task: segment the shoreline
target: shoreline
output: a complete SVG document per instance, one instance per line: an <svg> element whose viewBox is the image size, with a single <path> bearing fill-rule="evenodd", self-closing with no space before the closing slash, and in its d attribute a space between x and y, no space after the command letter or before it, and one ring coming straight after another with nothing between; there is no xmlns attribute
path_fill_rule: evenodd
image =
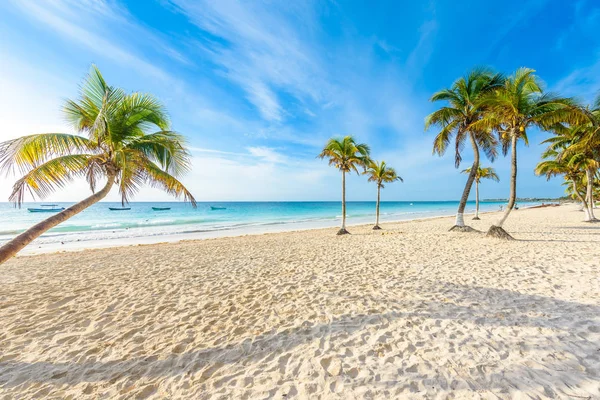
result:
<svg viewBox="0 0 600 400"><path fill-rule="evenodd" d="M73 241L62 244L57 243L43 244L32 243L30 247L24 249L15 257L26 257L46 254L79 252L97 249L123 248L141 246L150 246L168 243L193 242L216 239L298 232L334 229L339 227L339 221L336 220L334 225L321 221L325 226L309 226L299 227L294 225L311 224L303 222L284 224L286 223L267 225L249 226L237 229L235 228L209 231L182 233L148 236L140 236L128 238L103 239L84 241ZM400 224L404 222L415 222L455 217L455 213L442 215L392 220L380 220L380 225L393 224ZM349 228L360 228L372 226L372 223L359 222L347 224ZM500 211L480 211L479 215L501 213ZM520 208L522 210L544 207L540 205L533 205ZM474 213L464 213L465 217L474 215Z"/></svg>
<svg viewBox="0 0 600 400"><path fill-rule="evenodd" d="M26 257L46 254L80 252L99 249L124 248L142 246L150 246L171 243L191 242L218 239L286 233L335 229L338 225L303 227L299 228L295 226L286 228L286 224L279 224L275 225L263 225L255 227L246 227L237 232L232 232L236 229L209 231L204 232L134 237L128 240L118 239L107 239L90 241L70 242L61 245L56 243L39 245L34 244L29 248L24 249L15 257ZM405 219L380 221L381 225L406 223L432 220L446 218L453 218L456 214L447 214L424 217L419 217L412 219ZM549 207L559 207L563 204L547 204L521 207L520 210L525 210ZM362 228L372 226L372 223L364 223L347 224L348 228ZM499 214L503 211L480 211L480 215ZM465 217L474 215L474 213L464 213ZM266 226L272 227L265 231Z"/></svg>

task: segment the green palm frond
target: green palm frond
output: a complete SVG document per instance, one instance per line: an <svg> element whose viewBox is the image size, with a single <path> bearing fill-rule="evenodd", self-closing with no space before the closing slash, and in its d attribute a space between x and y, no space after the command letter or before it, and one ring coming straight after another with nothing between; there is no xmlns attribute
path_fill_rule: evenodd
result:
<svg viewBox="0 0 600 400"><path fill-rule="evenodd" d="M476 181L479 182L483 179L489 179L494 181L499 182L499 177L496 172L494 168L490 167L479 167L477 170L475 177ZM460 172L462 173L467 174L470 174L472 168L470 167Z"/></svg>
<svg viewBox="0 0 600 400"><path fill-rule="evenodd" d="M93 65L80 89L78 100L67 100L63 110L67 120L77 131L88 137L58 133L30 135L0 143L0 172L7 173L17 169L24 175L16 184L11 200L20 205L26 192L42 198L55 190L63 187L77 177L85 178L93 192L99 180L108 177L115 177L123 204L128 201L144 183L159 187L176 196L183 196L184 200L194 200L191 195L176 178L191 169L190 157L184 137L169 129L170 122L164 106L153 96L141 93L126 94L123 90L108 85L97 68ZM361 147L356 149L360 152L365 150Z"/></svg>
<svg viewBox="0 0 600 400"><path fill-rule="evenodd" d="M395 181L399 181L403 182L403 179L399 176L397 174L394 168L387 166L386 161L377 162L372 160L368 165L364 173L368 176L368 181L372 182L376 182L379 187L384 188L384 183L390 183Z"/></svg>
<svg viewBox="0 0 600 400"><path fill-rule="evenodd" d="M43 199L58 188L63 188L77 177L84 177L89 163L96 156L88 154L75 154L57 157L37 166L32 169L15 183L11 194L9 200L19 205L23 203L25 194L29 193L35 198L36 196Z"/></svg>
<svg viewBox="0 0 600 400"><path fill-rule="evenodd" d="M359 173L357 167L367 168L366 167L370 161L370 149L368 145L364 144L357 144L355 140L352 136L346 136L341 139L333 138L328 141L322 151L317 157L322 159L327 158L329 163L342 171L347 172L353 171Z"/></svg>
<svg viewBox="0 0 600 400"><path fill-rule="evenodd" d="M462 152L468 134L473 135L476 145L482 146L487 157L492 160L497 156L495 148L497 142L492 138L494 127L485 126L481 123L474 125L484 117L487 106L482 100L503 86L505 79L502 74L494 74L489 68L480 67L472 69L466 76L460 78L454 82L451 88L442 90L436 93L431 97L431 101L446 101L447 105L428 115L425 119L425 131L436 126L440 129L434 140L433 147L433 154L443 155L454 138L454 155L455 165L457 169L462 160Z"/></svg>
<svg viewBox="0 0 600 400"><path fill-rule="evenodd" d="M91 152L95 151L94 144L90 142L87 138L75 135L59 133L45 133L25 136L0 143L0 173L4 173L13 172L16 167L22 174L55 157L73 154L80 152Z"/></svg>
<svg viewBox="0 0 600 400"><path fill-rule="evenodd" d="M148 185L152 187L160 189L177 198L182 197L184 201L189 201L195 208L197 203L193 196L182 183L173 176L163 170L150 161L149 160L143 164L143 170L145 174L145 178Z"/></svg>
<svg viewBox="0 0 600 400"><path fill-rule="evenodd" d="M179 176L187 172L191 169L190 158L190 154L185 147L186 142L184 137L175 132L169 131L161 131L154 133L141 136L128 143L128 148L139 151L152 161L157 163L164 169L172 175Z"/></svg>

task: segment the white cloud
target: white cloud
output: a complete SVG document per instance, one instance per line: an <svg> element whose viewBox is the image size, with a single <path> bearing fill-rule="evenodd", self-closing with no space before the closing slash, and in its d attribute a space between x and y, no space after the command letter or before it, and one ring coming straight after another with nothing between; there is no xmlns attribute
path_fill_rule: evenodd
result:
<svg viewBox="0 0 600 400"><path fill-rule="evenodd" d="M268 163L278 164L287 163L289 162L288 158L278 153L273 149L266 147L249 147L248 150L252 155L259 158Z"/></svg>
<svg viewBox="0 0 600 400"><path fill-rule="evenodd" d="M179 10L187 15L193 23L202 29L222 39L226 44L220 44L214 41L200 45L207 55L216 63L225 70L225 75L244 89L250 102L255 105L265 120L277 122L282 121L285 113L280 101L275 93L275 89L289 92L302 101L320 101L328 85L323 79L323 71L319 64L311 46L306 43L307 36L300 33L296 28L292 27L290 11L283 6L272 3L267 7L262 8L253 3L226 0L197 2L185 0L172 0ZM294 11L308 13L309 5L302 7L295 5ZM287 7L293 7L291 2Z"/></svg>
<svg viewBox="0 0 600 400"><path fill-rule="evenodd" d="M160 79L167 80L172 79L168 74L153 64L138 57L101 36L93 33L90 29L97 17L93 12L99 9L100 5L105 3L99 3L90 10L84 13L85 7L79 7L75 10L69 7L75 3L58 1L44 4L32 1L18 1L13 3L23 10L26 14L72 40L103 56L111 59L116 62L129 65L142 72ZM110 13L106 7L102 7L102 14Z"/></svg>

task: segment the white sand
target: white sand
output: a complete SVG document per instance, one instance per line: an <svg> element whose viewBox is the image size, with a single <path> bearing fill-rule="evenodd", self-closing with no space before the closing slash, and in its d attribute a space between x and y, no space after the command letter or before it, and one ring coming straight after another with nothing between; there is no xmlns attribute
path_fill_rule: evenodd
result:
<svg viewBox="0 0 600 400"><path fill-rule="evenodd" d="M470 398L599 398L600 390L600 225L585 224L574 206L515 211L505 227L521 241L504 242L477 235L446 232L453 218L384 225L385 231L375 233L367 227L353 228L351 236L336 237L332 229L34 256L17 258L0 267L0 398L8 398L246 398ZM497 217L487 213L473 227L485 230Z"/></svg>

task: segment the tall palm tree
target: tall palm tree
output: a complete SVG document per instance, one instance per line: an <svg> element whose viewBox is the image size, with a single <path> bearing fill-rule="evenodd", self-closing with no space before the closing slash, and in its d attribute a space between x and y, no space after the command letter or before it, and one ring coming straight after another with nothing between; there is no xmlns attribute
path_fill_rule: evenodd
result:
<svg viewBox="0 0 600 400"><path fill-rule="evenodd" d="M539 176L544 175L548 180L553 177L562 175L569 184L570 192L580 201L586 214L585 221L591 221L592 219L586 198L581 192L581 186L583 183L584 173L580 165L574 159L568 160L562 157L560 153L551 147L543 153L542 157L544 161L539 162L535 169L535 173Z"/></svg>
<svg viewBox="0 0 600 400"><path fill-rule="evenodd" d="M594 215L595 202L594 199L594 182L600 168L600 94L599 94L592 106L585 107L584 111L589 120L585 123L570 127L570 131L572 139L570 144L563 152L563 156L578 160L585 168L587 189L586 193L591 221L592 222L598 221Z"/></svg>
<svg viewBox="0 0 600 400"><path fill-rule="evenodd" d="M543 93L541 82L532 69L524 68L519 68L514 74L506 79L502 87L485 97L482 102L487 109L486 116L472 125L474 129L493 129L498 132L504 154L511 153L511 173L509 202L503 215L497 223L489 228L487 235L507 239L513 239L503 228L504 223L510 214L516 201L517 163L517 143L520 139L528 146L527 130L532 127L537 127L543 130L552 130L554 126L563 123L581 123L587 119L576 103L571 99Z"/></svg>
<svg viewBox="0 0 600 400"><path fill-rule="evenodd" d="M563 127L552 137L542 142L550 145L542 157L547 160L538 165L540 172L548 177L560 174L571 180L575 195L579 193L577 186L578 182L585 182L586 190L585 198L581 200L586 212L586 217L585 221L590 222L598 221L594 214L593 188L595 177L600 166L600 143L595 144L590 134L594 128L592 123Z"/></svg>
<svg viewBox="0 0 600 400"><path fill-rule="evenodd" d="M499 182L499 178L495 171L493 167L487 167L483 168L479 167L476 172L475 176L476 190L476 213L473 220L479 220L479 186L481 179L490 179ZM468 168L464 170L463 169L462 173L471 173L471 168Z"/></svg>
<svg viewBox="0 0 600 400"><path fill-rule="evenodd" d="M458 168L462 160L461 152L467 140L470 141L474 156L474 160L459 203L455 224L450 230L469 231L473 230L465 225L463 215L475 177L475 173L478 169L480 160L480 148L483 150L489 160L493 161L497 155L497 147L498 143L491 130L486 128L480 129L473 128L473 123L481 119L485 108L480 101L485 95L502 86L504 78L501 74L495 74L484 68L476 68L467 75L454 82L451 88L442 90L436 93L431 97L430 101L446 101L448 105L439 109L426 117L425 122L425 130L429 129L432 125L442 128L434 140L433 153L442 156L449 146L454 136L455 162L455 167Z"/></svg>
<svg viewBox="0 0 600 400"><path fill-rule="evenodd" d="M0 171L4 173L20 172L23 176L14 184L10 200L20 207L26 193L43 198L58 189L62 189L76 178L86 178L93 194L80 202L36 224L7 243L0 247L0 263L4 262L46 231L77 214L104 198L116 184L123 203L126 203L142 184L148 184L177 197L181 196L195 207L196 203L194 197L177 178L190 169L190 157L183 137L169 129L169 121L166 111L160 102L150 95L142 93L126 94L123 90L108 85L97 68L93 65L80 90L80 97L77 101L67 100L63 110L66 118L72 125L74 129L85 136L62 133L47 133L30 135L0 143ZM96 187L104 180L106 181L100 190L96 192Z"/></svg>
<svg viewBox="0 0 600 400"><path fill-rule="evenodd" d="M384 160L379 163L372 161L368 166L364 173L368 175L368 181L377 183L377 192L376 215L376 223L372 230L380 230L379 222L380 208L380 190L385 187L383 183L390 183L398 180L403 182L403 179L399 176L393 168L387 166Z"/></svg>
<svg viewBox="0 0 600 400"><path fill-rule="evenodd" d="M352 136L346 136L342 139L332 138L326 144L322 151L318 156L320 159L327 158L329 161L329 165L333 165L342 172L342 224L341 229L336 233L340 235L346 234L350 233L346 229L346 184L345 186L346 173L353 171L359 174L358 167L366 168L370 161L370 149L368 145L364 144L357 144L355 140Z"/></svg>

